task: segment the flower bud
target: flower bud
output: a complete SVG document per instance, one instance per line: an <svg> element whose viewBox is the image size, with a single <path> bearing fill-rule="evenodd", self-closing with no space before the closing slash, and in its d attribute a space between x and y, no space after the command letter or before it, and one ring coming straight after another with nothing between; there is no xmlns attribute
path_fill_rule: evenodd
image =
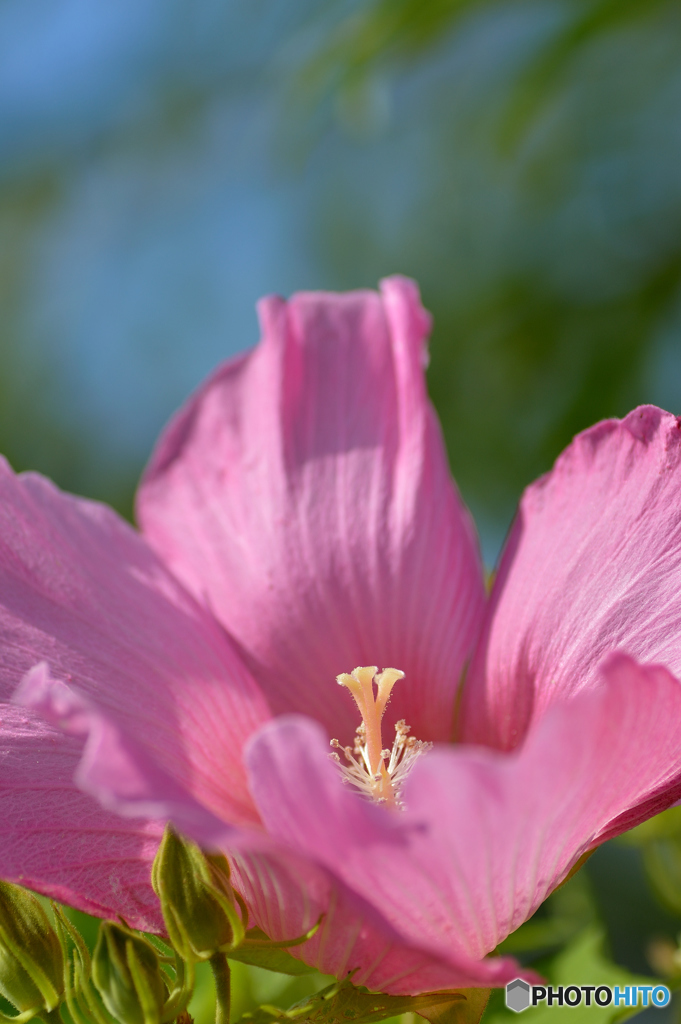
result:
<svg viewBox="0 0 681 1024"><path fill-rule="evenodd" d="M106 921L101 924L92 962L92 979L107 1009L120 1024L159 1024L167 992L157 953L146 940L118 924Z"/></svg>
<svg viewBox="0 0 681 1024"><path fill-rule="evenodd" d="M187 961L207 960L219 950L231 949L243 939L244 928L236 907L234 895L230 882L229 862L222 856L207 856L194 844L177 835L171 828L167 827L152 868L152 884L160 900L164 920L171 944L180 956Z"/></svg>
<svg viewBox="0 0 681 1024"><path fill-rule="evenodd" d="M34 895L23 888L0 880L0 993L21 1012L39 1008L50 1012L60 1004L63 994L63 954L57 935L44 909Z"/></svg>

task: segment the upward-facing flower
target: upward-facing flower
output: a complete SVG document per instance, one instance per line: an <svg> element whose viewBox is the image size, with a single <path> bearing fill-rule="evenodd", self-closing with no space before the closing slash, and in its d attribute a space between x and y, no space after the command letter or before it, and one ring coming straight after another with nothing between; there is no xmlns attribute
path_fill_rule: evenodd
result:
<svg viewBox="0 0 681 1024"><path fill-rule="evenodd" d="M148 873L164 819L203 844L226 851L253 919L274 940L300 935L324 913L321 930L294 954L336 976L356 967L355 982L394 993L503 983L518 970L511 960L484 957L528 916L588 850L681 797L681 688L671 673L681 671L681 434L676 418L648 407L579 435L549 474L526 491L487 604L475 534L450 478L438 425L426 394L423 371L429 322L412 283L396 277L384 282L381 293L307 294L261 304L263 340L254 351L219 368L168 426L141 484L138 506L141 535L100 505L63 495L39 476L0 476L0 630L5 701L25 674L17 703L3 705L0 874L97 914L121 914L133 927L161 927ZM470 665L457 712L459 683Z"/></svg>

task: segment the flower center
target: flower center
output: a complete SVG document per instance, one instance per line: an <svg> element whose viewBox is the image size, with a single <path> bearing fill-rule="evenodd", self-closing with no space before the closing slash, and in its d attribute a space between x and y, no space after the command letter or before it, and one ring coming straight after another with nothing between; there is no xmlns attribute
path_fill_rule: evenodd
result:
<svg viewBox="0 0 681 1024"><path fill-rule="evenodd" d="M402 719L395 724L396 735L391 750L383 749L381 729L381 721L394 684L405 675L397 669L387 668L379 674L376 666L356 668L351 674L343 673L337 677L337 682L350 691L358 707L362 720L356 731L354 747L342 747L337 739L331 739L331 746L342 751L348 764L343 764L337 752L330 755L339 765L344 781L353 785L364 795L377 802L401 808L400 793L405 780L419 756L432 747L431 743L421 741L409 736L410 728Z"/></svg>

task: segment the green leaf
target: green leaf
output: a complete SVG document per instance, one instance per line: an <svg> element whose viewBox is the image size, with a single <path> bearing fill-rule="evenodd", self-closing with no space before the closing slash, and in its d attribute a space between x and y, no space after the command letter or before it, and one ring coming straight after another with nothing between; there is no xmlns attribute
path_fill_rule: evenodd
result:
<svg viewBox="0 0 681 1024"><path fill-rule="evenodd" d="M286 949L261 946L249 945L249 939L259 942L268 940L268 936L258 928L252 928L246 934L245 940L237 949L227 951L227 955L230 960L235 960L282 974L294 975L298 976L317 972L315 968L309 966L291 955Z"/></svg>
<svg viewBox="0 0 681 1024"><path fill-rule="evenodd" d="M489 994L489 990L464 990L428 993L416 996L394 996L381 993L372 993L362 986L354 986L349 978L332 984L285 1011L273 1006L262 1006L253 1012L245 1014L237 1024L270 1024L277 1020L297 1020L302 1018L315 1024L336 1024L340 1021L356 1024L369 1024L408 1012L415 1012L425 1017L434 1024L478 1024Z"/></svg>
<svg viewBox="0 0 681 1024"><path fill-rule="evenodd" d="M556 987L560 985L603 985L623 987L629 985L658 985L660 980L634 974L609 960L603 952L604 935L601 929L591 925L581 933L568 948L556 957L546 971L549 983ZM523 1024L560 1024L561 1020L574 1022L580 1019L579 1013L588 1014L589 1024L601 1024L630 1017L642 1008L592 1005L582 1010L566 1006L548 1006L544 1004L523 1011ZM485 1020L485 1024L507 1024L512 1020L517 1022L519 1015L498 1004ZM500 993L495 1001L500 1004L503 997Z"/></svg>

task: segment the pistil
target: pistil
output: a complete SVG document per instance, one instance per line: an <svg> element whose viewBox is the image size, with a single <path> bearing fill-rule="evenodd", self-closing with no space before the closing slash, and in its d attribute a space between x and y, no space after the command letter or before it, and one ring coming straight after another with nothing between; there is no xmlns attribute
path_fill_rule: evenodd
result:
<svg viewBox="0 0 681 1024"><path fill-rule="evenodd" d="M356 668L353 672L339 675L336 681L351 692L363 720L356 730L354 748L342 747L336 738L331 741L332 747L342 751L348 764L342 764L337 753L331 755L339 764L344 779L374 801L394 807L401 807L400 790L417 757L433 745L409 737L410 728L402 719L395 725L396 735L391 750L383 749L381 723L394 684L405 675L400 670L388 668L379 674L375 666Z"/></svg>

